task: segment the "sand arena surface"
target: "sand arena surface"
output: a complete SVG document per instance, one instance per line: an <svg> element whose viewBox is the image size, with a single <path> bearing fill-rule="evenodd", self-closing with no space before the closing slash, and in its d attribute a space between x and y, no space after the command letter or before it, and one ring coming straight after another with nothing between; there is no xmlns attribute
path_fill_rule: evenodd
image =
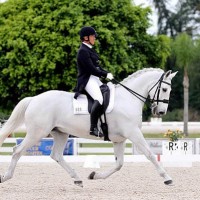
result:
<svg viewBox="0 0 200 200"><path fill-rule="evenodd" d="M200 163L193 163L193 168L166 168L170 176L173 178L174 186L168 186L164 185L163 180L157 173L154 167L151 163L125 163L121 170L105 180L88 180L87 177L93 169L84 168L82 163L70 163L71 165L77 172L83 181L84 187L82 188L74 185L73 181L65 171L56 163L18 163L13 179L0 184L0 200L81 200L186 200L191 199L193 200L200 199L200 188L199 184L200 172ZM101 163L101 169L94 169L95 171L103 171L112 167L114 163ZM0 163L0 174L3 174L7 168L9 163Z"/></svg>

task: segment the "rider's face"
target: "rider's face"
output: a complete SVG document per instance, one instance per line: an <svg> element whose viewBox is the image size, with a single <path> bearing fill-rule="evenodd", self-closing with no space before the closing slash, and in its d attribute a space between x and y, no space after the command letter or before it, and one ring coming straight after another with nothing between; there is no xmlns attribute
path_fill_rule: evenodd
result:
<svg viewBox="0 0 200 200"><path fill-rule="evenodd" d="M95 44L96 37L94 36L96 35L90 35L89 38L90 43L93 45Z"/></svg>
<svg viewBox="0 0 200 200"><path fill-rule="evenodd" d="M95 35L90 35L89 37L87 36L84 37L85 41L86 42L91 44L92 45L96 44L95 43L96 37Z"/></svg>

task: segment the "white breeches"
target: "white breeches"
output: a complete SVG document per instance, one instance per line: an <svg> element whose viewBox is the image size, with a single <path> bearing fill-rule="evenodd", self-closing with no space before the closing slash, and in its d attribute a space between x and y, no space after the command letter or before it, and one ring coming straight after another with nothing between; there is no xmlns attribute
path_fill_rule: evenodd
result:
<svg viewBox="0 0 200 200"><path fill-rule="evenodd" d="M100 81L99 77L92 75L91 75L85 88L85 89L88 93L94 100L98 100L101 105L103 104L103 97L101 92L100 87L103 83Z"/></svg>

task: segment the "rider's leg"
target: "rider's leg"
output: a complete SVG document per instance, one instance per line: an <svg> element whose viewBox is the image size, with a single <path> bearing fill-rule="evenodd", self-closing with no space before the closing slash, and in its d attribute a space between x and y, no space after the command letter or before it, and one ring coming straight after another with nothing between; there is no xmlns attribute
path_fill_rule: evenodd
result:
<svg viewBox="0 0 200 200"><path fill-rule="evenodd" d="M100 87L102 84L102 83L99 79L98 77L91 75L89 79L87 84L86 85L85 89L90 96L95 100L99 101L99 102L102 106L103 102L103 97L101 92Z"/></svg>
<svg viewBox="0 0 200 200"><path fill-rule="evenodd" d="M88 93L94 100L94 102L91 109L91 113L90 118L91 120L90 135L93 135L99 137L103 137L103 134L99 132L97 127L98 119L100 115L101 106L103 103L103 97L100 89L100 85L102 84L98 77L91 75L89 80L85 88L85 89Z"/></svg>
<svg viewBox="0 0 200 200"><path fill-rule="evenodd" d="M90 131L90 135L93 135L99 137L103 137L103 134L99 131L97 127L98 119L100 115L101 108L101 104L98 102L100 101L94 100L94 102L92 106L90 117L91 122Z"/></svg>

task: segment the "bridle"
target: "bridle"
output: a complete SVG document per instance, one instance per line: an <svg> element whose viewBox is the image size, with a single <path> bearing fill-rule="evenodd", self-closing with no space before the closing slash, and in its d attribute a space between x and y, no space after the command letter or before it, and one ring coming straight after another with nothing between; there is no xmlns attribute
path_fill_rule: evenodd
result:
<svg viewBox="0 0 200 200"><path fill-rule="evenodd" d="M171 86L171 84L163 80L164 78L165 73L164 72L160 78L149 91L148 94L150 93L153 88L157 85L157 87L153 97L153 99L150 99L149 97L150 102L152 103L156 102L158 106L159 101L160 102L164 103L169 104L169 99L164 99L160 100L159 97L161 88L161 84L163 83L168 85ZM157 94L157 98L155 99L156 94Z"/></svg>
<svg viewBox="0 0 200 200"><path fill-rule="evenodd" d="M153 107L157 106L159 102L166 103L164 104L169 104L169 99L159 99L160 92L161 88L161 84L163 83L171 86L171 84L163 80L164 78L165 73L163 73L159 80L154 84L148 92L148 94L156 87L157 86L156 90L155 91L154 95L152 99L148 96L149 97L145 97L134 91L122 84L118 81L115 79L113 79L113 82L115 82L123 87L136 97L140 100L145 103L148 99L150 102L153 106ZM156 103L157 105L153 104Z"/></svg>

